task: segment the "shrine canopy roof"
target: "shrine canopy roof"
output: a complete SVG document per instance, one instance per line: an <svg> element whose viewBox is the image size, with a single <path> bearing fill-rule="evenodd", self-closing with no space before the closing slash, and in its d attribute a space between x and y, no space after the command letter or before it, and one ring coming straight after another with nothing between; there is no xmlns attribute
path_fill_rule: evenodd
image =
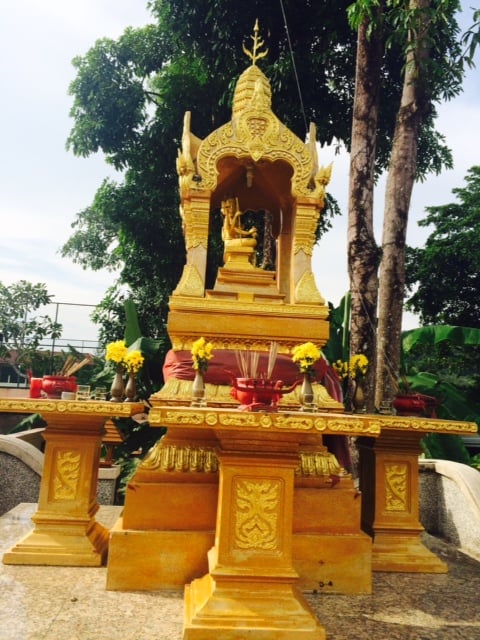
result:
<svg viewBox="0 0 480 640"><path fill-rule="evenodd" d="M272 111L272 93L269 81L255 62L260 57L258 52L256 56L250 56L254 62L239 76L234 93L231 120L211 133L199 143L196 159L197 170L201 181L198 188L212 191L212 205L217 206L227 195L233 183L239 185L238 174L246 175L253 167L263 187L264 207L270 210L286 207L291 198L301 195L315 198L320 195L315 180L318 170L318 163L316 151L315 128L311 128L309 142L305 143L286 127ZM249 192L246 187L240 198L243 208L249 208ZM276 195L270 206L264 199ZM246 184L244 176L241 183ZM321 208L324 202L318 202Z"/></svg>

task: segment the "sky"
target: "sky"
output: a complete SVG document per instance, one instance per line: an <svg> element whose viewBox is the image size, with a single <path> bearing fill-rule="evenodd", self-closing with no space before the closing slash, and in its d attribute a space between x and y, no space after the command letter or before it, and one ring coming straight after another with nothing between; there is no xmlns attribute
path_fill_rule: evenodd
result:
<svg viewBox="0 0 480 640"><path fill-rule="evenodd" d="M69 114L72 104L67 88L76 75L71 62L75 56L85 54L99 37L117 38L127 26L141 26L152 21L144 0L83 0L79 3L60 0L0 0L0 77L2 86L0 110L0 281L6 285L22 280L45 283L56 304L48 310L52 316L58 311L64 330L63 338L96 339L96 328L87 320L91 308L101 300L105 291L115 280L115 275L107 272L87 272L60 256L59 250L72 233L71 225L77 213L91 204L96 191L105 177L115 177L114 171L104 161L101 154L87 158L76 158L66 147L66 141L73 124ZM425 207L446 204L453 201L452 189L463 186L467 169L480 162L480 71L476 69L468 75L462 96L439 108L438 128L445 135L454 155L455 168L438 177L432 176L414 188L408 232L408 244L421 247L429 231L418 227L417 221L425 216ZM334 229L327 233L314 253L313 266L318 288L327 301L337 304L348 288L346 260L346 206L348 190L348 156L345 152L337 156L332 148L319 151L320 164L334 163L332 180L328 189L338 201L344 214L334 220ZM380 181L375 194L376 237L380 243L384 181ZM418 321L409 314L405 316L404 329L416 326Z"/></svg>

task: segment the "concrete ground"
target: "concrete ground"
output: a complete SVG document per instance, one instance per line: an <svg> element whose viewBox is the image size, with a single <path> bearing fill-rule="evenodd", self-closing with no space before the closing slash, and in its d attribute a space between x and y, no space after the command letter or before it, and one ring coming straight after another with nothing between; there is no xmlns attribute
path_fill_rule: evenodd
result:
<svg viewBox="0 0 480 640"><path fill-rule="evenodd" d="M183 594L176 592L114 592L105 590L106 569L6 565L0 564L0 640L182 640ZM454 547L425 534L425 544L447 562L450 572L442 575L383 573L374 574L373 595L347 596L306 594L307 599L325 629L328 640L480 640L480 563L460 553ZM33 527L30 519L36 505L22 504L0 518L0 551L2 555ZM119 515L119 507L101 507L98 520L110 527ZM219 635L211 640L222 640Z"/></svg>

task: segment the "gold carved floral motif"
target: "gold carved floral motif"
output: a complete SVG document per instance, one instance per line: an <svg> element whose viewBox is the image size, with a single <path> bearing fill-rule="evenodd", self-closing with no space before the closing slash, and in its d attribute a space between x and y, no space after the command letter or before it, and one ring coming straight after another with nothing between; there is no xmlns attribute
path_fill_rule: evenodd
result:
<svg viewBox="0 0 480 640"><path fill-rule="evenodd" d="M335 414L331 413L302 413L294 411L280 411L276 413L242 412L235 409L213 409L202 410L186 408L172 408L153 406L149 415L149 420L152 425L206 425L213 428L218 427L241 426L251 428L279 430L314 431L325 433L378 436L384 430L430 431L460 433L471 433L473 423L416 418L368 415Z"/></svg>
<svg viewBox="0 0 480 640"><path fill-rule="evenodd" d="M263 415L257 414L251 412L231 411L233 412L219 414L219 424L223 426L238 426L242 427L253 426L271 426L271 420L269 420L269 416L266 416L266 420L259 420L259 418L263 418Z"/></svg>
<svg viewBox="0 0 480 640"><path fill-rule="evenodd" d="M212 191L216 188L218 175L216 168L221 157L230 156L239 158L249 156L255 161L262 159L273 162L282 159L289 163L293 168L292 185L292 195L301 194L315 196L311 183L312 170L312 158L309 148L278 119L271 110L271 89L267 78L256 65L252 65L241 74L235 89L231 121L213 132L202 141L198 150L197 167L202 180L202 189Z"/></svg>
<svg viewBox="0 0 480 640"><path fill-rule="evenodd" d="M385 505L386 511L395 512L409 511L408 498L409 493L408 489L409 479L408 473L409 469L406 463L385 464L385 488L386 492L385 497Z"/></svg>
<svg viewBox="0 0 480 640"><path fill-rule="evenodd" d="M473 422L467 422L439 419L433 419L417 417L401 416L382 416L381 419L372 417L371 422L372 425L378 425L379 429L415 431L425 433L431 432L459 434L478 433L478 425Z"/></svg>
<svg viewBox="0 0 480 640"><path fill-rule="evenodd" d="M72 500L76 498L78 488L81 458L81 452L73 450L57 450L55 457L55 462L54 466L55 472L53 480L53 500Z"/></svg>
<svg viewBox="0 0 480 640"><path fill-rule="evenodd" d="M307 417L300 413L297 414L293 412L289 414L281 414L277 416L274 423L275 427L282 429L291 429L303 431L308 431L313 429L314 421L313 417Z"/></svg>
<svg viewBox="0 0 480 640"><path fill-rule="evenodd" d="M236 479L233 486L235 510L235 546L240 549L271 551L277 550L279 546L278 535L278 517L280 505L280 492L282 491L281 480L256 480Z"/></svg>
<svg viewBox="0 0 480 640"><path fill-rule="evenodd" d="M107 417L116 416L131 416L133 408L140 410L138 403L132 406L132 403L115 403L114 407L111 402L87 401L71 401L40 399L0 399L0 412L33 413L39 413L47 417L47 423L49 414L83 414L98 415Z"/></svg>
<svg viewBox="0 0 480 640"><path fill-rule="evenodd" d="M180 410L167 410L160 413L154 407L149 414L151 424L180 425L200 425L204 424L205 419L203 414L198 411Z"/></svg>
<svg viewBox="0 0 480 640"><path fill-rule="evenodd" d="M270 413L256 412L244 412L233 409L211 409L160 407L154 405L149 414L149 421L152 426L180 426L184 425L197 426L207 426L215 429L227 429L231 427L241 427L247 429L287 431L312 431L344 435L355 434L377 436L381 433L380 421L373 420L367 415L361 417L348 414L343 415L312 413L311 414L295 411L282 411Z"/></svg>

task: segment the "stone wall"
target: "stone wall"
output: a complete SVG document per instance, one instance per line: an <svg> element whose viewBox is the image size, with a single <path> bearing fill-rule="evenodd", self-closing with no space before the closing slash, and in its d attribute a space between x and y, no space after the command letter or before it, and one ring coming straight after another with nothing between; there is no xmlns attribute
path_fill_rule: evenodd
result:
<svg viewBox="0 0 480 640"><path fill-rule="evenodd" d="M425 460L420 463L420 520L428 533L442 538L455 545L462 551L480 561L480 472L469 466L455 462L443 460Z"/></svg>
<svg viewBox="0 0 480 640"><path fill-rule="evenodd" d="M37 502L43 465L43 454L34 446L16 437L0 435L0 515L8 511L21 502Z"/></svg>

